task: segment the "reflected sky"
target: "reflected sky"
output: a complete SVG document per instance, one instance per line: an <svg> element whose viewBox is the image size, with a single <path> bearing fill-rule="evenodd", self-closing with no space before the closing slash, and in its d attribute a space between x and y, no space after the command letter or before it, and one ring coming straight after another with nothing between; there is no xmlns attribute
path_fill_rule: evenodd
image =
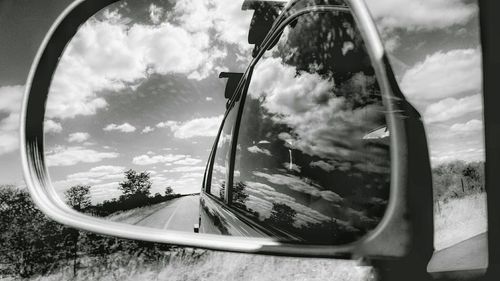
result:
<svg viewBox="0 0 500 281"><path fill-rule="evenodd" d="M79 184L90 185L94 203L119 197L118 183L124 179L123 172L129 168L150 173L153 184L151 193L163 192L166 186L171 186L178 193L191 193L200 191L204 167L223 116L225 101L224 95L225 79L217 78L221 71L244 71L250 61L252 45L248 44L247 39L252 12L241 10L242 2L230 0L216 1L185 0L179 1L154 0L150 1L120 1L102 10L82 25L65 50L55 73L48 98L45 126L46 156L52 181L60 194L71 186Z"/></svg>
<svg viewBox="0 0 500 281"><path fill-rule="evenodd" d="M388 198L390 183L390 154L388 138L389 133L375 133L381 130L386 132L385 113L379 88L363 43L351 17L345 14L310 13L299 18L286 28L276 46L265 54L255 66L245 101L238 140L233 187L238 186L233 192L234 205L254 219L280 229L285 237L300 240L313 240L331 244L351 242L377 225L384 213Z"/></svg>

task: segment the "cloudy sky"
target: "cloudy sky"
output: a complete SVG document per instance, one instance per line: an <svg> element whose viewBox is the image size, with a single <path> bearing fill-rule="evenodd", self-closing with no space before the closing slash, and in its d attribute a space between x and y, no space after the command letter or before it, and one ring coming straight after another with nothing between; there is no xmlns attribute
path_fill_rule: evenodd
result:
<svg viewBox="0 0 500 281"><path fill-rule="evenodd" d="M74 184L83 183L93 185L92 192L97 201L118 195L117 183L123 179L123 171L130 168L151 172L154 193L170 185L178 192L187 193L199 190L205 163L224 110L224 81L217 78L220 71L244 71L252 47L245 41L252 13L241 11L241 1L229 0L214 1L186 0L182 1L122 1L102 11L83 25L66 50L58 67L51 87L46 116L46 153L50 173L56 187L61 191ZM455 160L476 161L483 159L481 80L481 59L478 28L478 10L476 1L456 0L367 0L391 59L402 91L424 117L433 165ZM24 86L31 61L46 31L57 14L69 1L49 1L50 5L25 1L2 0L0 4L0 37L5 38L0 45L0 170L0 183L23 184L18 147L18 121Z"/></svg>

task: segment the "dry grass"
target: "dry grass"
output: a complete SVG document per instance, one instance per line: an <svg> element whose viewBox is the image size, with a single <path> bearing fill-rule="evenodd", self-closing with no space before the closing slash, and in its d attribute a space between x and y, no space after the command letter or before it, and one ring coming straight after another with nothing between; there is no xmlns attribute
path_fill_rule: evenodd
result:
<svg viewBox="0 0 500 281"><path fill-rule="evenodd" d="M293 258L214 252L208 252L195 259L191 254L181 253L174 254L168 259L151 264L143 264L137 259L131 259L125 264L115 267L108 268L98 265L85 269L80 269L75 278L70 268L58 272L51 275L32 278L28 280L46 281L71 280L77 281L84 280L124 281L141 280L180 280L184 281L197 280L217 281L226 280L264 281L269 280L311 280L362 281L375 280L371 266L362 266L356 261L342 260Z"/></svg>
<svg viewBox="0 0 500 281"><path fill-rule="evenodd" d="M439 201L439 204L435 203L434 213L435 241L434 243L436 250L444 249L457 243L487 231L486 193L475 193L462 198L450 199L447 202Z"/></svg>

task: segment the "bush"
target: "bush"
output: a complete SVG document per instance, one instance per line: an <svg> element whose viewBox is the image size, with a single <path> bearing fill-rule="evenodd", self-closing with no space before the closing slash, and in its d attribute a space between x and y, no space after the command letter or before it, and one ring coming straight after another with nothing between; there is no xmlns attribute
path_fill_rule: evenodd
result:
<svg viewBox="0 0 500 281"><path fill-rule="evenodd" d="M460 198L470 194L484 192L484 162L474 162L468 163L461 161L456 161L448 163L442 164L432 169L433 179L434 201L443 200L445 201L451 198Z"/></svg>
<svg viewBox="0 0 500 281"><path fill-rule="evenodd" d="M143 262L159 260L170 255L172 247L168 245L109 237L70 228L57 223L47 218L33 203L28 193L24 190L9 185L0 187L0 265L0 276L9 275L13 276L27 277L37 274L45 274L51 271L62 267L72 265L75 274L85 261L90 259L95 260L96 265L107 267L111 263L120 263L120 256L128 261L133 257L140 257Z"/></svg>

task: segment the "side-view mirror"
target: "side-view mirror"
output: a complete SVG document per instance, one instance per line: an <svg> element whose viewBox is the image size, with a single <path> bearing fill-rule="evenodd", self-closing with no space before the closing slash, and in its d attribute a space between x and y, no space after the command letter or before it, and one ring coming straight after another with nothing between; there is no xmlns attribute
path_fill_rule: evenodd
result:
<svg viewBox="0 0 500 281"><path fill-rule="evenodd" d="M240 81L243 76L243 73L227 72L222 72L219 74L219 78L227 78L226 87L225 86L224 96L226 99L230 99L235 92L238 85Z"/></svg>
<svg viewBox="0 0 500 281"><path fill-rule="evenodd" d="M211 42L202 49L193 49L187 37L194 34L192 25L176 26L188 18L178 11L165 18L171 22L154 26L122 26L112 29L133 44L129 63L125 63L122 50L114 52L107 40L72 46L71 38L95 38L109 25L130 24L115 13L106 13L91 22L101 29L90 36L77 36L80 28L89 33L93 25L84 23L113 0L78 0L64 11L47 34L33 63L27 83L21 121L21 154L25 178L34 201L43 212L56 221L81 229L125 238L226 251L312 257L371 258L381 264L398 264L385 274L389 276L413 268L424 278L426 266L433 252L433 223L432 184L425 132L419 114L407 101L399 89L375 25L362 0L330 1L291 0L279 13L273 12L270 17L257 15L248 39L262 46L256 53L233 53L221 59L225 52L239 52L249 49L234 45L215 51L223 39L216 25L195 35L193 42ZM213 91L222 92L229 101L225 114L210 112L215 117L200 116L208 111ZM46 125L54 120L77 131L67 137L51 135ZM241 54L248 57L245 73L222 72L217 76L213 70L230 69ZM92 68L96 55L107 54L108 68ZM85 48L92 48L89 61L73 57L69 61L65 56L86 53ZM65 84L59 79L80 79L82 75L90 75L89 81ZM225 89L219 88L218 78L228 78ZM80 106L69 106L73 100L82 101ZM90 63L88 68L78 67L80 62ZM246 116L256 117L247 122L240 121ZM135 130L139 123L145 130ZM154 38L164 40L158 45Z"/></svg>
<svg viewBox="0 0 500 281"><path fill-rule="evenodd" d="M265 1L245 0L242 6L242 10L254 10L254 13L251 22L248 35L248 43L258 46L263 42L266 36L278 17L280 12L284 6L285 2L281 1ZM254 55L256 54L254 51Z"/></svg>

